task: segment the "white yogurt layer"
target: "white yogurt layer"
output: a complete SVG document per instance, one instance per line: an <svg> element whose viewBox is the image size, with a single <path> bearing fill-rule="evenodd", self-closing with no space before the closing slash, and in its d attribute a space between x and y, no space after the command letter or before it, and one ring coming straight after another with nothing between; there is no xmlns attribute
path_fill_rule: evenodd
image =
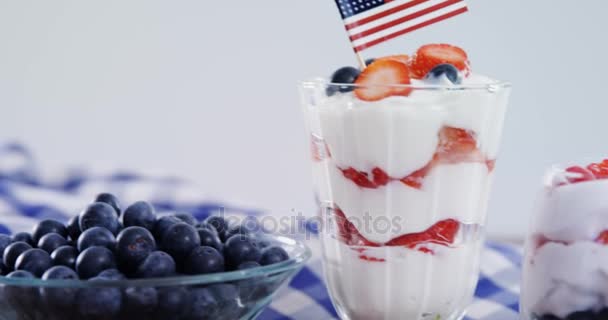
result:
<svg viewBox="0 0 608 320"><path fill-rule="evenodd" d="M543 194L537 214L533 223L534 233L541 234L550 239L558 241L570 242L584 240L594 240L601 231L608 229L608 193L608 180L595 180L593 181L572 184L546 189Z"/></svg>
<svg viewBox="0 0 608 320"><path fill-rule="evenodd" d="M339 308L354 320L417 319L448 319L455 314L460 315L471 301L478 277L478 263L481 240L455 248L449 248L434 246L435 254L432 255L399 247L386 247L367 251L362 254L386 259L386 262L373 262L360 259L359 253L333 238L329 238L324 241L325 253L325 274L331 294Z"/></svg>

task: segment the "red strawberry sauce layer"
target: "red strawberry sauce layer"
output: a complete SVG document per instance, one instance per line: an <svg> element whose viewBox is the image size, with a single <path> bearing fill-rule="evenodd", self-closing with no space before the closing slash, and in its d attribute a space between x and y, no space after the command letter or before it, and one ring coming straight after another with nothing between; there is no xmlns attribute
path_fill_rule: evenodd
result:
<svg viewBox="0 0 608 320"><path fill-rule="evenodd" d="M373 242L367 239L360 233L352 222L350 222L344 213L340 208L334 208L336 222L338 229L338 239L346 245L360 247L403 247L416 250L424 253L435 254L432 250L424 245L433 244L447 246L452 245L460 228L460 222L453 219L447 219L439 221L422 232L404 234L396 237L384 243ZM364 255L365 248L355 248L360 254L359 258L373 262L380 262L384 261L383 259L371 257Z"/></svg>
<svg viewBox="0 0 608 320"><path fill-rule="evenodd" d="M445 126L439 132L439 141L435 152L431 160L423 167L404 177L390 177L383 169L376 167L370 173L358 170L352 167L344 168L339 168L342 172L345 178L352 181L360 187L372 189L387 185L390 181L399 181L411 187L420 189L424 179L434 167L443 164L451 164L472 162L485 163L491 173L494 167L495 160L487 159L478 148L475 133L469 130Z"/></svg>

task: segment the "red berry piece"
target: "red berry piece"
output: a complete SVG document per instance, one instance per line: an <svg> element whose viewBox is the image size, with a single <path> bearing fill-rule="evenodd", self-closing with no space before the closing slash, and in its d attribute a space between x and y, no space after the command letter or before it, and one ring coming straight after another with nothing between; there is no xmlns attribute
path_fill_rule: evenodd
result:
<svg viewBox="0 0 608 320"><path fill-rule="evenodd" d="M595 177L593 173L589 170L585 168L578 166L573 166L566 169L567 174L566 179L571 183L576 183L588 181L595 180Z"/></svg>
<svg viewBox="0 0 608 320"><path fill-rule="evenodd" d="M435 67L442 64L450 64L457 68L458 70L463 71L468 68L468 57L465 51L458 47L447 44L431 44L420 47L417 52L410 66L411 72L411 76L416 79L422 79Z"/></svg>
<svg viewBox="0 0 608 320"><path fill-rule="evenodd" d="M390 96L408 96L412 89L407 86L398 86L401 85L407 85L411 83L408 66L399 61L383 59L374 62L365 69L360 75L355 83L357 87L354 94L360 99L366 101L376 101L381 100Z"/></svg>

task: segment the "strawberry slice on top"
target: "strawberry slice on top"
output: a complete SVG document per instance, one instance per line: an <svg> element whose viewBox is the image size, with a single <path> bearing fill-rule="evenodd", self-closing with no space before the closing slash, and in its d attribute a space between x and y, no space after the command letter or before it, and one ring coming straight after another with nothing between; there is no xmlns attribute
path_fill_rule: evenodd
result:
<svg viewBox="0 0 608 320"><path fill-rule="evenodd" d="M468 57L466 52L462 48L447 44L429 44L431 45L426 45L419 48L411 64L411 69L412 77L416 79L422 79L435 67L441 64L451 64L459 70L462 71L466 70L468 66Z"/></svg>
<svg viewBox="0 0 608 320"><path fill-rule="evenodd" d="M397 61L409 66L411 60L409 55L401 54L397 55L392 55L384 57L377 59L378 60L390 60Z"/></svg>
<svg viewBox="0 0 608 320"><path fill-rule="evenodd" d="M407 65L399 61L391 59L380 59L371 64L360 74L355 83L357 86L354 93L360 99L366 101L376 101L381 100L390 96L408 96L411 92L411 87L398 85L407 85L411 83L409 70Z"/></svg>

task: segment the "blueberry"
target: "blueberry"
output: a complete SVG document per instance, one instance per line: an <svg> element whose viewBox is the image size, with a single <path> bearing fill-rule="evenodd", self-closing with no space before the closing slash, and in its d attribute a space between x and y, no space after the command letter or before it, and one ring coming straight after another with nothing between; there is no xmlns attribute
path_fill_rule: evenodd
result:
<svg viewBox="0 0 608 320"><path fill-rule="evenodd" d="M120 263L129 273L135 271L140 262L144 260L150 253L156 249L156 243L154 238L148 230L142 227L132 226L121 231L117 238L116 252Z"/></svg>
<svg viewBox="0 0 608 320"><path fill-rule="evenodd" d="M125 211L123 217L123 222L125 227L137 226L145 228L151 231L153 230L156 222L156 216L155 211L152 205L147 202L143 201L138 201L128 207Z"/></svg>
<svg viewBox="0 0 608 320"><path fill-rule="evenodd" d="M289 254L281 247L275 246L271 246L262 250L262 255L260 261L261 265L269 265L281 262L289 259Z"/></svg>
<svg viewBox="0 0 608 320"><path fill-rule="evenodd" d="M53 251L50 256L54 266L65 266L74 269L76 261L78 254L78 250L71 246L61 246Z"/></svg>
<svg viewBox="0 0 608 320"><path fill-rule="evenodd" d="M20 286L16 286L6 285L5 290L6 297L10 305L17 309L22 310L26 308L32 308L35 301L37 297L37 289L34 287ZM34 279L35 277L32 273L22 270L10 272L6 277L8 278L15 279Z"/></svg>
<svg viewBox="0 0 608 320"><path fill-rule="evenodd" d="M136 273L135 271L135 276L139 278L153 278L166 277L174 275L176 271L176 265L174 259L168 254L164 252L160 251L156 251L149 254L141 263L138 267Z"/></svg>
<svg viewBox="0 0 608 320"><path fill-rule="evenodd" d="M163 216L158 219L155 224L154 229L154 235L159 242L163 237L167 230L172 226L183 221L174 216Z"/></svg>
<svg viewBox="0 0 608 320"><path fill-rule="evenodd" d="M130 287L125 289L124 295L125 307L128 310L126 311L141 316L142 313L148 313L152 312L156 308L158 301L158 295L157 290L153 287Z"/></svg>
<svg viewBox="0 0 608 320"><path fill-rule="evenodd" d="M114 287L89 287L79 290L76 301L78 306L78 310L82 318L90 319L88 318L96 319L100 318L107 319L112 319L112 317L119 313L122 303L122 298L121 289ZM88 281L93 282L107 279L92 278Z"/></svg>
<svg viewBox="0 0 608 320"><path fill-rule="evenodd" d="M80 229L83 231L96 226L105 228L112 232L115 236L119 232L120 226L116 212L111 206L105 203L101 202L95 202L83 210L80 214L79 221Z"/></svg>
<svg viewBox="0 0 608 320"><path fill-rule="evenodd" d="M124 274L119 271L118 269L112 268L113 269L108 269L104 270L98 274L95 278L97 279L110 280L126 280L127 278Z"/></svg>
<svg viewBox="0 0 608 320"><path fill-rule="evenodd" d="M539 317L537 315L535 319L533 316L534 319L541 320L562 320L562 319L554 315L550 314L546 314Z"/></svg>
<svg viewBox="0 0 608 320"><path fill-rule="evenodd" d="M35 247L36 243L34 243L33 239L30 233L24 232L18 232L20 233L15 233L11 238L13 243L16 242L24 242L28 244L33 247L34 245Z"/></svg>
<svg viewBox="0 0 608 320"><path fill-rule="evenodd" d="M79 223L79 216L77 215L78 216L74 216L68 221L67 228L68 234L70 238L71 239L75 241L77 240L81 233L81 231Z"/></svg>
<svg viewBox="0 0 608 320"><path fill-rule="evenodd" d="M232 267L236 267L242 263L249 261L259 261L261 257L261 252L257 246L256 242L249 237L244 235L235 235L226 241L224 248L224 253L227 264Z"/></svg>
<svg viewBox="0 0 608 320"><path fill-rule="evenodd" d="M198 222L191 214L187 213L178 213L173 215L175 216L175 217L190 225L195 226L196 226Z"/></svg>
<svg viewBox="0 0 608 320"><path fill-rule="evenodd" d="M157 310L159 319L179 319L185 312L190 304L190 295L187 289L183 287L167 287L158 289L158 308Z"/></svg>
<svg viewBox="0 0 608 320"><path fill-rule="evenodd" d="M188 319L237 319L240 312L238 301L239 292L236 286L224 283L211 285L205 288L196 288L191 290L191 306Z"/></svg>
<svg viewBox="0 0 608 320"><path fill-rule="evenodd" d="M77 249L81 252L92 246L100 246L105 247L111 250L114 250L116 245L116 239L112 233L108 229L101 227L93 227L86 230L82 233L78 239L77 244Z"/></svg>
<svg viewBox="0 0 608 320"><path fill-rule="evenodd" d="M243 263L242 263L236 268L239 270L244 270L258 267L262 266L257 262L253 261L248 261Z"/></svg>
<svg viewBox="0 0 608 320"><path fill-rule="evenodd" d="M579 311L572 313L565 318L568 320L595 320L596 318L595 314L593 310L589 310L587 311Z"/></svg>
<svg viewBox="0 0 608 320"><path fill-rule="evenodd" d="M34 228L32 234L32 239L34 244L37 244L41 237L47 234L52 233L56 233L64 237L67 237L67 229L61 222L50 219L46 219L48 220L43 220L38 223Z"/></svg>
<svg viewBox="0 0 608 320"><path fill-rule="evenodd" d="M212 292L209 288L193 288L190 293L190 307L188 311L186 319L189 320L207 320L216 319L219 315L221 311L220 302L217 301Z"/></svg>
<svg viewBox="0 0 608 320"><path fill-rule="evenodd" d="M21 278L32 279L36 278L32 273L24 270L17 270L12 272L7 275L7 278Z"/></svg>
<svg viewBox="0 0 608 320"><path fill-rule="evenodd" d="M215 248L206 246L200 246L191 251L184 263L184 273L195 275L198 274L204 274L224 271L224 258Z"/></svg>
<svg viewBox="0 0 608 320"><path fill-rule="evenodd" d="M15 263L15 269L27 271L33 274L37 277L41 277L45 271L52 267L52 261L48 253L41 249L29 249L22 253L17 259Z"/></svg>
<svg viewBox="0 0 608 320"><path fill-rule="evenodd" d="M0 234L0 253L4 252L5 248L13 242L11 237L7 235L3 234Z"/></svg>
<svg viewBox="0 0 608 320"><path fill-rule="evenodd" d="M11 271L1 260L0 262L0 275L4 276L11 272ZM1 292L1 288L0 290Z"/></svg>
<svg viewBox="0 0 608 320"><path fill-rule="evenodd" d="M215 227L214 227L210 224L204 221L201 221L196 225L197 229L207 229L213 232L219 237L219 235Z"/></svg>
<svg viewBox="0 0 608 320"><path fill-rule="evenodd" d="M366 59L365 62L366 66L368 66L372 64L374 62L375 62L376 59L374 58L368 58L370 59Z"/></svg>
<svg viewBox="0 0 608 320"><path fill-rule="evenodd" d="M353 67L347 66L348 67L343 67L334 72L331 78L331 83L328 87L326 91L327 95L331 96L338 92L346 93L354 90L354 86L350 85L354 83L357 79L361 71L358 69Z"/></svg>
<svg viewBox="0 0 608 320"><path fill-rule="evenodd" d="M223 234L228 228L228 223L223 217L216 215L208 217L203 222L214 227L218 234L219 235Z"/></svg>
<svg viewBox="0 0 608 320"><path fill-rule="evenodd" d="M182 262L194 248L200 246L200 238L196 229L192 226L182 222L169 227L162 238L162 248L175 259L177 263Z"/></svg>
<svg viewBox="0 0 608 320"><path fill-rule="evenodd" d="M202 228L200 226L197 230L199 237L201 241L200 245L212 247L219 251L223 250L222 249L222 243L216 232L206 228Z"/></svg>
<svg viewBox="0 0 608 320"><path fill-rule="evenodd" d="M46 305L55 310L60 310L64 308L70 308L75 302L76 296L78 289L65 286L60 288L52 287L44 287L40 288L40 292L42 299ZM78 275L74 270L65 266L54 266L47 270L42 276L42 280L78 280Z"/></svg>
<svg viewBox="0 0 608 320"><path fill-rule="evenodd" d="M462 81L459 70L454 66L450 64L441 64L436 66L426 75L425 79L435 81L443 76L444 76L454 84L460 84Z"/></svg>
<svg viewBox="0 0 608 320"><path fill-rule="evenodd" d="M97 195L94 202L102 202L107 204L114 208L115 212L116 212L117 216L120 216L121 212L119 201L117 197L112 194L108 193L102 193Z"/></svg>
<svg viewBox="0 0 608 320"><path fill-rule="evenodd" d="M61 246L67 245L67 240L62 236L56 233L48 233L39 239L37 247L44 250L50 254L51 253L57 248Z"/></svg>
<svg viewBox="0 0 608 320"><path fill-rule="evenodd" d="M604 320L608 319L608 308L602 308L598 313L596 319L600 320Z"/></svg>
<svg viewBox="0 0 608 320"><path fill-rule="evenodd" d="M32 248L32 246L24 242L19 241L11 244L4 250L3 257L3 262L9 269L13 270L15 266L15 263L18 257L24 252Z"/></svg>
<svg viewBox="0 0 608 320"><path fill-rule="evenodd" d="M80 253L76 261L76 270L81 278L88 279L97 276L102 271L108 269L116 268L116 261L112 252L108 249L104 247L95 246L87 249Z"/></svg>
<svg viewBox="0 0 608 320"><path fill-rule="evenodd" d="M250 216L248 216L241 222L240 227L242 230L246 230L249 234L254 234L259 233L263 231L263 225L257 219L257 218Z"/></svg>
<svg viewBox="0 0 608 320"><path fill-rule="evenodd" d="M230 226L224 233L220 235L222 241L225 241L231 237L238 234L244 235L248 235L250 234L250 230L246 227L243 225L237 225L233 226Z"/></svg>

